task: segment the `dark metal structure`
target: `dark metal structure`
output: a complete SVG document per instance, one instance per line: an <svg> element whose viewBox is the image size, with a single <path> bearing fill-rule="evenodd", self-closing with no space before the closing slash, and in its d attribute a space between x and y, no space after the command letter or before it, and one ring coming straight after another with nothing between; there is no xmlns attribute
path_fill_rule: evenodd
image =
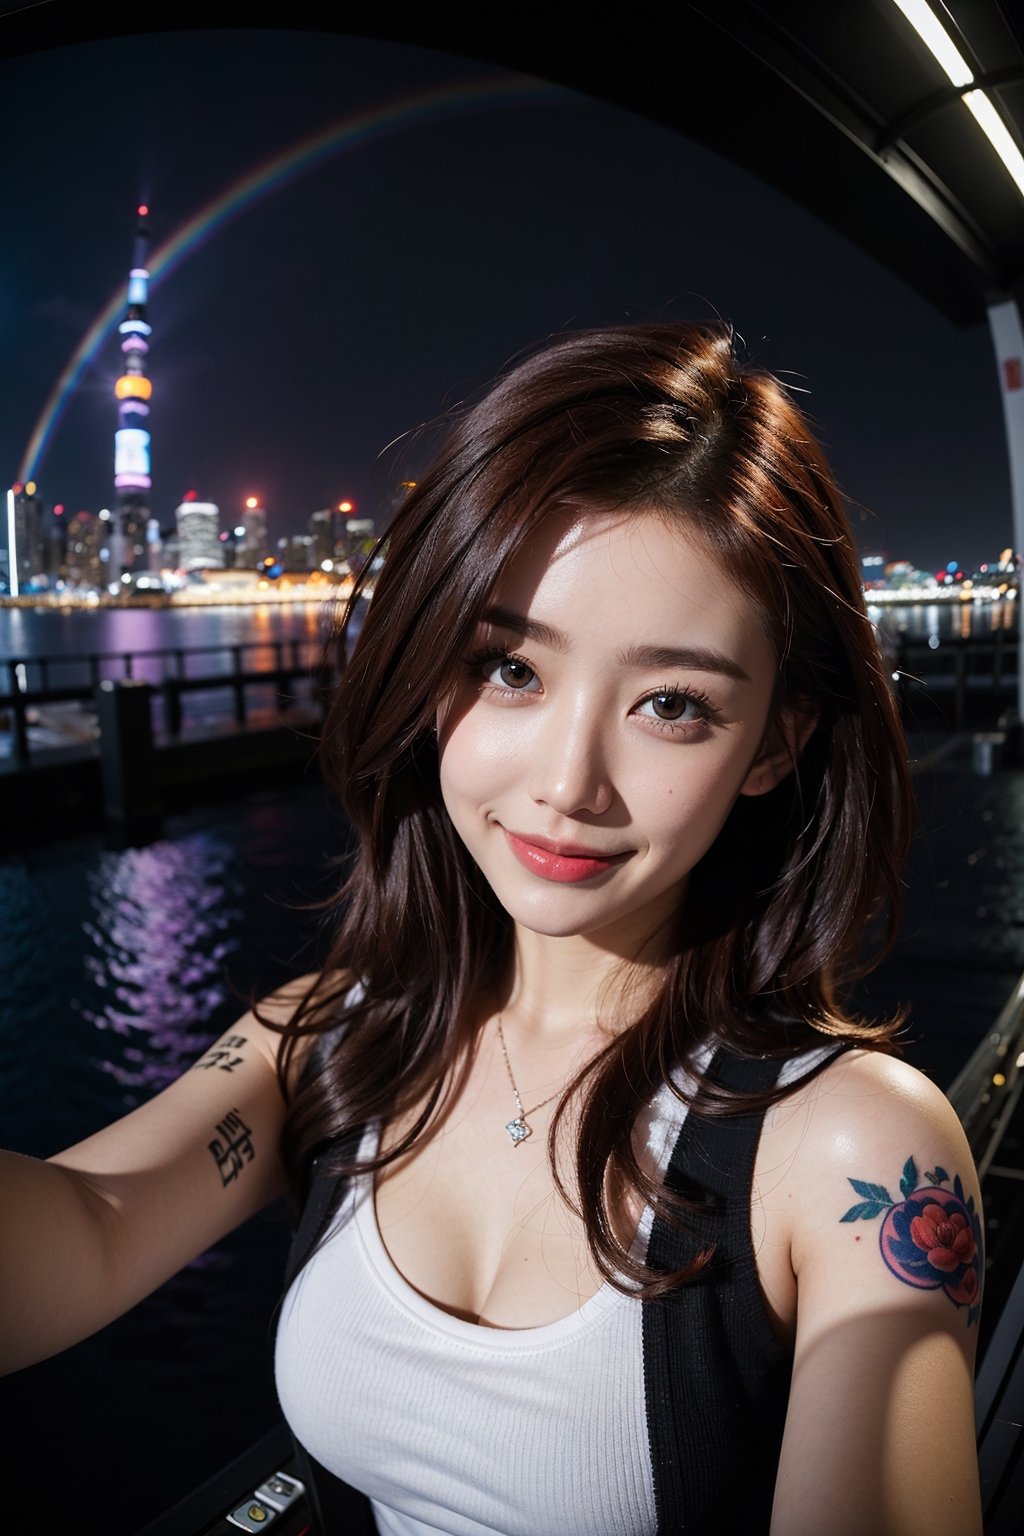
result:
<svg viewBox="0 0 1024 1536"><path fill-rule="evenodd" d="M500 26L486 7L438 4L428 8L346 7L338 11L297 0L262 10L258 25L297 30L331 31L418 45L549 79L648 117L740 163L851 238L960 326L983 321L994 297L1018 293L1024 278L1024 199L961 100L966 88L955 88L892 0L689 0L671 7L650 4L621 10L547 11L539 21L509 14ZM0 7L0 54L8 55L132 32L254 26L254 12L233 5L181 3L151 20L62 0ZM986 90L1019 148L1024 149L1024 0L930 0L932 8L970 67L974 86Z"/></svg>
<svg viewBox="0 0 1024 1536"><path fill-rule="evenodd" d="M548 78L647 116L738 162L797 201L870 252L959 325L980 321L995 294L1013 292L1024 276L1024 199L945 74L892 0L694 0L671 8L651 5L620 12L545 16L543 24L496 29L485 11L431 6L417 21L344 17L345 30L443 49ZM1020 148L1024 148L1024 6L1015 0L933 0L933 8L970 66L975 84L988 92Z"/></svg>

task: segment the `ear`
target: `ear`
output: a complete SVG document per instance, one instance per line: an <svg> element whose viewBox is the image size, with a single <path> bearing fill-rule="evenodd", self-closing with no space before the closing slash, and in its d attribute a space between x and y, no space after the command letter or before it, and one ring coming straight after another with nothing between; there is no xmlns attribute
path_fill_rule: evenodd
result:
<svg viewBox="0 0 1024 1536"><path fill-rule="evenodd" d="M740 790L743 795L756 796L768 793L792 772L800 755L818 724L820 710L807 699L786 705L767 729L758 754Z"/></svg>

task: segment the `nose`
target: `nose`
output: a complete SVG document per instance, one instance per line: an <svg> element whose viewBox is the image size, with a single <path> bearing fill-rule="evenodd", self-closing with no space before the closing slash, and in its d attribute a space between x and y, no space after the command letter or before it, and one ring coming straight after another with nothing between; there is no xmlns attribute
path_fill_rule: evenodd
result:
<svg viewBox="0 0 1024 1536"><path fill-rule="evenodd" d="M607 750L598 713L579 700L569 709L551 708L546 714L542 729L534 740L528 789L533 800L567 817L586 812L596 816L606 813L612 804L613 790Z"/></svg>

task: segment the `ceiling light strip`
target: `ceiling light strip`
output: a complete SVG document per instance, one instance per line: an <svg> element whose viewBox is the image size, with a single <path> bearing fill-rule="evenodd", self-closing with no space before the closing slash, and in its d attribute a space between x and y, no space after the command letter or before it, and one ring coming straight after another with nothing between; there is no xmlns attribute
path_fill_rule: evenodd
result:
<svg viewBox="0 0 1024 1536"><path fill-rule="evenodd" d="M894 0L894 2L940 65L954 86L960 88L972 84L974 77L973 72L925 0Z"/></svg>
<svg viewBox="0 0 1024 1536"><path fill-rule="evenodd" d="M952 84L960 90L974 83L973 72L925 0L893 0L895 4L943 69ZM1024 156L1006 126L996 106L983 89L964 91L961 99L973 115L1023 197L1024 193Z"/></svg>
<svg viewBox="0 0 1024 1536"><path fill-rule="evenodd" d="M1024 197L1024 156L1013 139L993 103L983 90L976 89L964 94L963 102L972 113L1019 190Z"/></svg>

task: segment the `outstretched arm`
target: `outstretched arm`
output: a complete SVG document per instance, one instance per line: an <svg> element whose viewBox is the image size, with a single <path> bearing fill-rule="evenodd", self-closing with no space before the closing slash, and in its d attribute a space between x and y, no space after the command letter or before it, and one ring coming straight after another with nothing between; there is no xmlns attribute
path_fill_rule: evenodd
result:
<svg viewBox="0 0 1024 1536"><path fill-rule="evenodd" d="M772 1523L776 1536L980 1536L981 1521L973 1405L973 1373L984 1261L978 1182L965 1138L947 1099L926 1079L907 1065L860 1052L835 1064L803 1093L805 1102L790 1109L791 1164L770 1197L777 1216L786 1205L797 1297L794 1373Z"/></svg>
<svg viewBox="0 0 1024 1536"><path fill-rule="evenodd" d="M0 1370L10 1371L57 1353L118 1317L205 1250L284 1191L277 1149L286 1110L275 1070L278 1036L249 1013L242 1017L183 1076L150 1101L103 1130L45 1162L13 1153L0 1153ZM283 1021L303 991L308 979L278 993L260 1008L269 1016Z"/></svg>

